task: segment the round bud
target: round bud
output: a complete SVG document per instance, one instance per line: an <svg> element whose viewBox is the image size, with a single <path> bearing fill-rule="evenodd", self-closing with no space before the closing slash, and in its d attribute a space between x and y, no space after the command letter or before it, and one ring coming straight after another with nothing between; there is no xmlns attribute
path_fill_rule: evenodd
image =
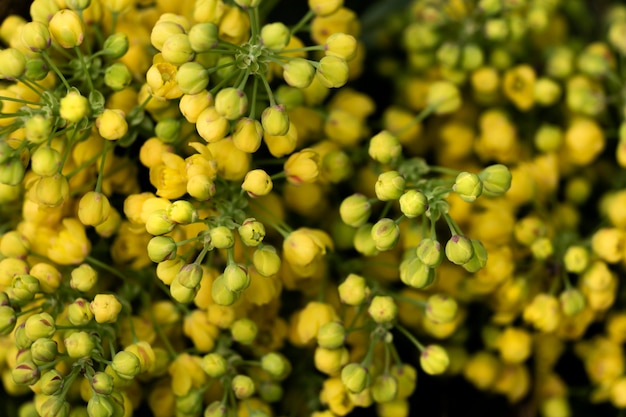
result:
<svg viewBox="0 0 626 417"><path fill-rule="evenodd" d="M217 353L209 353L202 358L201 365L202 369L212 378L221 378L226 372L228 368L228 363L225 358L221 355Z"/></svg>
<svg viewBox="0 0 626 417"><path fill-rule="evenodd" d="M274 247L267 245L263 245L263 247L258 248L254 251L253 258L253 264L258 273L263 276L268 277L275 275L280 270L281 260Z"/></svg>
<svg viewBox="0 0 626 417"><path fill-rule="evenodd" d="M401 195L399 199L400 209L403 214L408 218L414 218L419 216L425 213L428 208L428 199L425 194L418 190L410 189L412 190L408 190Z"/></svg>
<svg viewBox="0 0 626 417"><path fill-rule="evenodd" d="M500 164L496 164L487 167L478 174L483 183L483 193L489 197L495 197L503 195L510 187L512 178L510 171L505 165Z"/></svg>
<svg viewBox="0 0 626 417"><path fill-rule="evenodd" d="M458 305L454 299L444 294L434 294L428 298L425 309L426 317L435 323L442 324L449 323L455 319L458 309Z"/></svg>
<svg viewBox="0 0 626 417"><path fill-rule="evenodd" d="M11 80L16 79L23 75L26 69L26 58L22 52L14 48L9 48L0 50L0 78Z"/></svg>
<svg viewBox="0 0 626 417"><path fill-rule="evenodd" d="M429 87L427 98L427 105L432 108L435 114L445 114L454 112L461 106L461 100L460 93L457 86L450 82L446 81L437 81L432 83Z"/></svg>
<svg viewBox="0 0 626 417"><path fill-rule="evenodd" d="M475 174L467 172L462 172L457 175L454 186L452 188L460 197L464 201L470 203L474 202L478 198L482 192L483 186L482 182L479 177Z"/></svg>
<svg viewBox="0 0 626 417"><path fill-rule="evenodd" d="M289 42L291 33L287 26L280 22L265 24L261 29L260 38L261 44L272 51L279 51L285 48L285 47Z"/></svg>
<svg viewBox="0 0 626 417"><path fill-rule="evenodd" d="M243 265L235 263L231 263L225 268L223 276L224 278L224 284L227 289L233 292L240 292L247 288L250 284L250 277L246 269Z"/></svg>
<svg viewBox="0 0 626 417"><path fill-rule="evenodd" d="M235 120L241 117L248 108L248 100L246 95L242 90L232 87L228 87L220 90L215 97L215 108L218 114L228 120Z"/></svg>
<svg viewBox="0 0 626 417"><path fill-rule="evenodd" d="M341 323L334 321L323 324L318 330L317 337L318 345L323 348L330 349L336 349L341 347L344 343L346 335L345 327Z"/></svg>
<svg viewBox="0 0 626 417"><path fill-rule="evenodd" d="M190 202L185 200L178 200L169 205L166 210L166 214L169 219L176 224L180 224L184 225L188 224L193 223L198 220L198 215L196 210Z"/></svg>
<svg viewBox="0 0 626 417"><path fill-rule="evenodd" d="M387 201L396 200L400 198L404 192L405 186L405 178L397 171L388 171L379 175L375 187L375 192L378 199L382 201Z"/></svg>
<svg viewBox="0 0 626 417"><path fill-rule="evenodd" d="M242 344L247 345L251 344L257 336L258 330L257 326L255 322L247 318L241 318L232 323L230 329L233 340L237 342Z"/></svg>
<svg viewBox="0 0 626 417"><path fill-rule="evenodd" d="M397 305L391 296L374 296L372 300L368 309L368 313L376 323L388 323L396 319L397 313Z"/></svg>
<svg viewBox="0 0 626 417"><path fill-rule="evenodd" d="M324 56L319 62L316 73L316 77L321 85L327 88L338 88L342 86L347 82L349 74L349 67L345 59L335 56Z"/></svg>
<svg viewBox="0 0 626 417"><path fill-rule="evenodd" d="M48 27L53 40L60 46L65 49L76 47L81 45L84 39L84 33L85 29L81 17L75 12L68 9L61 9L53 15L49 22Z"/></svg>
<svg viewBox="0 0 626 417"><path fill-rule="evenodd" d="M116 59L122 57L128 51L129 45L128 36L124 33L118 32L108 36L104 43L102 47L102 52L112 59Z"/></svg>
<svg viewBox="0 0 626 417"><path fill-rule="evenodd" d="M41 366L52 362L56 359L58 354L58 350L56 341L47 337L43 337L45 338L40 338L34 341L30 348L32 360L35 364Z"/></svg>
<svg viewBox="0 0 626 417"><path fill-rule="evenodd" d="M198 264L192 263L194 264L188 264L183 266L177 274L175 279L183 286L189 289L194 289L200 284L203 274L202 267Z"/></svg>
<svg viewBox="0 0 626 417"><path fill-rule="evenodd" d="M353 194L342 201L339 208L340 216L343 222L348 225L354 227L359 227L366 223L371 213L371 205L367 197L361 194Z"/></svg>
<svg viewBox="0 0 626 417"><path fill-rule="evenodd" d="M479 240L473 239L471 240L472 246L472 258L461 266L467 271L471 273L476 272L481 269L486 265L487 259L487 252L485 248Z"/></svg>
<svg viewBox="0 0 626 417"><path fill-rule="evenodd" d="M242 241L246 246L255 247L262 243L265 236L265 226L260 222L253 218L247 218L243 223L238 229L239 236L240 236Z"/></svg>
<svg viewBox="0 0 626 417"><path fill-rule="evenodd" d="M183 93L192 95L197 94L204 90L209 85L209 78L208 71L200 64L196 62L186 62L179 67L176 76L176 81L178 86Z"/></svg>
<svg viewBox="0 0 626 417"><path fill-rule="evenodd" d="M354 274L349 274L343 282L339 285L338 290L341 301L345 304L353 306L357 306L363 304L369 295L369 289L364 278L361 276Z"/></svg>
<svg viewBox="0 0 626 417"><path fill-rule="evenodd" d="M31 156L31 168L36 175L43 176L49 176L53 175L59 171L61 167L61 154L56 150L49 147L42 146L37 148ZM33 120L34 118L29 119Z"/></svg>
<svg viewBox="0 0 626 417"><path fill-rule="evenodd" d="M386 251L395 247L400 235L400 228L392 219L384 218L376 222L371 229L371 235L375 246L378 251Z"/></svg>
<svg viewBox="0 0 626 417"><path fill-rule="evenodd" d="M399 157L402 153L402 146L398 138L387 130L383 130L371 138L370 141L368 151L369 156L374 160L384 164L388 164Z"/></svg>
<svg viewBox="0 0 626 417"><path fill-rule="evenodd" d="M290 86L302 89L308 87L311 83L315 75L315 68L306 59L298 58L294 58L283 65L283 77L286 83Z"/></svg>
<svg viewBox="0 0 626 417"><path fill-rule="evenodd" d="M167 260L172 259L176 256L176 252L177 248L176 243L172 237L168 236L156 236L151 239L148 243L147 249L149 258L154 262L157 263Z"/></svg>
<svg viewBox="0 0 626 417"><path fill-rule="evenodd" d="M363 391L369 384L369 379L370 377L367 369L361 365L357 363L351 363L343 367L341 374L341 380L344 385L348 391L352 393L357 394Z"/></svg>
<svg viewBox="0 0 626 417"><path fill-rule="evenodd" d="M101 224L108 218L111 208L108 198L104 194L94 191L88 192L80 199L78 209L78 217L82 224L89 226L96 226Z"/></svg>
<svg viewBox="0 0 626 417"><path fill-rule="evenodd" d="M421 240L417 247L416 252L418 258L427 266L433 268L437 267L441 263L443 256L440 243L436 240L430 238L426 238Z"/></svg>
<svg viewBox="0 0 626 417"><path fill-rule="evenodd" d="M437 375L445 372L449 365L449 358L445 349L438 345L427 345L420 355L420 365L425 372L430 375Z"/></svg>
<svg viewBox="0 0 626 417"><path fill-rule="evenodd" d="M402 282L411 287L419 289L423 288L431 284L434 280L435 276L435 271L433 267L426 266L419 258L415 257L403 261L400 265L399 269L400 273L400 278Z"/></svg>
<svg viewBox="0 0 626 417"><path fill-rule="evenodd" d="M261 116L261 122L265 134L273 136L279 136L286 135L289 130L289 119L284 106L280 105L266 107Z"/></svg>
<svg viewBox="0 0 626 417"><path fill-rule="evenodd" d="M450 238L446 244L445 249L445 254L448 260L453 263L458 265L462 265L470 261L473 255L473 245L471 240L464 236L455 234Z"/></svg>
<svg viewBox="0 0 626 417"><path fill-rule="evenodd" d="M216 248L221 249L227 249L232 247L234 243L234 235L231 229L225 226L217 226L209 229L209 235L211 239L211 245Z"/></svg>
<svg viewBox="0 0 626 417"><path fill-rule="evenodd" d="M71 271L71 275L70 284L71 288L75 289L82 292L88 292L94 287L98 280L98 274L96 270L88 264L85 263L75 268Z"/></svg>
<svg viewBox="0 0 626 417"><path fill-rule="evenodd" d="M120 378L127 380L133 379L140 371L140 361L138 357L134 354L130 352L126 351L120 351L115 354L112 361L111 367Z"/></svg>

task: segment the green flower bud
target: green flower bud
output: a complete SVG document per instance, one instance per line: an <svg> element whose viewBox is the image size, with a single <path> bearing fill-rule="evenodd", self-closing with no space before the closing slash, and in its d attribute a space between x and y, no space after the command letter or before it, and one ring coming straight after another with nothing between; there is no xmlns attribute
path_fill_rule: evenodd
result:
<svg viewBox="0 0 626 417"><path fill-rule="evenodd" d="M83 358L90 357L92 352L96 347L95 343L93 339L90 334L84 331L79 331L71 334L64 339L64 343L67 353L70 358L78 359Z"/></svg>
<svg viewBox="0 0 626 417"><path fill-rule="evenodd" d="M76 326L82 326L90 322L93 318L93 314L89 306L89 302L82 298L78 298L68 306L68 318L71 323Z"/></svg>
<svg viewBox="0 0 626 417"><path fill-rule="evenodd" d="M248 100L246 95L242 90L232 87L228 87L220 90L215 97L215 108L218 114L229 120L235 120L241 117L246 111L248 107Z"/></svg>
<svg viewBox="0 0 626 417"><path fill-rule="evenodd" d="M457 265L462 265L470 261L473 255L473 245L471 240L464 236L460 235L453 235L446 244L445 249L445 253L448 260Z"/></svg>
<svg viewBox="0 0 626 417"><path fill-rule="evenodd" d="M468 261L461 266L467 271L471 273L476 272L481 269L486 265L487 259L487 252L482 243L479 240L473 239L471 240L472 246L472 256L469 261Z"/></svg>
<svg viewBox="0 0 626 417"><path fill-rule="evenodd" d="M435 275L435 271L433 267L426 266L419 258L415 257L403 261L400 265L399 269L400 273L400 278L402 282L411 287L419 289L426 287L434 281Z"/></svg>
<svg viewBox="0 0 626 417"><path fill-rule="evenodd" d="M485 37L489 40L495 42L503 41L509 34L509 28L506 20L502 18L490 18L484 23L484 27Z"/></svg>
<svg viewBox="0 0 626 417"><path fill-rule="evenodd" d="M126 65L120 62L116 62L110 66L105 70L104 79L105 85L106 85L115 91L121 90L129 85L132 80L132 75L130 71Z"/></svg>
<svg viewBox="0 0 626 417"><path fill-rule="evenodd" d="M79 15L74 11L67 9L61 9L53 15L48 24L48 28L53 39L60 47L67 49L79 46L81 45L84 39L84 32L85 30L83 22Z"/></svg>
<svg viewBox="0 0 626 417"><path fill-rule="evenodd" d="M510 171L505 165L500 164L496 164L487 167L478 174L483 183L483 191L486 196L491 197L495 197L503 195L510 187L512 178Z"/></svg>
<svg viewBox="0 0 626 417"><path fill-rule="evenodd" d="M372 239L377 250L380 251L385 251L394 248L400 236L400 230L398 225L392 219L384 218L376 222L373 226L371 230Z"/></svg>
<svg viewBox="0 0 626 417"><path fill-rule="evenodd" d="M71 275L70 284L71 288L75 289L82 292L88 292L94 287L98 280L98 274L96 270L88 264L85 263L75 268L71 271Z"/></svg>
<svg viewBox="0 0 626 417"><path fill-rule="evenodd" d="M540 237L533 241L530 247L532 253L535 259L544 260L551 256L554 252L554 248L551 240L547 237Z"/></svg>
<svg viewBox="0 0 626 417"><path fill-rule="evenodd" d="M246 246L255 247L262 243L265 236L265 228L263 224L254 218L247 218L243 223L238 229L239 236L240 236L242 241Z"/></svg>
<svg viewBox="0 0 626 417"><path fill-rule="evenodd" d="M449 365L449 358L445 349L438 345L427 345L420 355L420 364L425 373L432 375L437 375L445 372Z"/></svg>
<svg viewBox="0 0 626 417"><path fill-rule="evenodd" d="M349 74L349 66L345 60L336 56L324 56L319 62L316 73L316 77L322 86L329 88L338 88L342 86L347 82Z"/></svg>
<svg viewBox="0 0 626 417"><path fill-rule="evenodd" d="M31 57L26 63L25 74L28 78L34 80L38 81L44 79L47 75L49 71L49 68L46 62L41 58L35 57Z"/></svg>
<svg viewBox="0 0 626 417"><path fill-rule="evenodd" d="M244 9L253 8L258 7L261 2L261 0L234 0L235 3L240 7Z"/></svg>
<svg viewBox="0 0 626 417"><path fill-rule="evenodd" d="M221 355L217 353L209 353L202 358L201 367L210 377L215 378L221 378L226 372L228 368L228 363L225 358Z"/></svg>
<svg viewBox="0 0 626 417"><path fill-rule="evenodd" d="M400 207L401 212L408 218L414 218L419 216L425 213L428 208L428 200L424 193L418 190L408 190L402 194L399 199Z"/></svg>
<svg viewBox="0 0 626 417"><path fill-rule="evenodd" d="M129 42L128 38L126 34L121 32L117 32L108 36L103 45L102 50L106 55L112 59L116 59L121 57L126 54L129 48Z"/></svg>
<svg viewBox="0 0 626 417"><path fill-rule="evenodd" d="M458 304L454 299L444 294L436 294L429 296L425 309L426 317L435 323L439 323L444 324L452 322L456 317L458 309Z"/></svg>
<svg viewBox="0 0 626 417"><path fill-rule="evenodd" d="M317 337L317 342L320 347L328 349L336 349L341 347L344 343L346 335L345 327L341 323L334 321L323 324L318 330Z"/></svg>
<svg viewBox="0 0 626 417"><path fill-rule="evenodd" d="M353 164L349 155L344 151L340 149L329 151L324 155L320 163L320 177L325 179L334 184L339 183L351 177L354 171Z"/></svg>
<svg viewBox="0 0 626 417"><path fill-rule="evenodd" d="M315 75L315 69L307 59L295 58L284 64L283 69L283 78L288 85L300 89L308 87L311 83Z"/></svg>
<svg viewBox="0 0 626 417"><path fill-rule="evenodd" d="M139 358L133 353L126 351L118 351L113 358L111 365L112 368L119 377L126 380L130 380L134 378L141 370L141 366Z"/></svg>
<svg viewBox="0 0 626 417"><path fill-rule="evenodd" d="M449 68L454 68L458 65L461 53L461 49L459 45L455 43L451 42L446 42L441 45L437 50L436 55L438 62L443 66Z"/></svg>
<svg viewBox="0 0 626 417"><path fill-rule="evenodd" d="M22 183L25 173L25 169L22 163L19 158L12 158L0 164L0 183L2 184L14 186Z"/></svg>
<svg viewBox="0 0 626 417"><path fill-rule="evenodd" d="M478 175L472 173L466 172L462 172L457 175L454 186L452 188L460 197L464 201L470 203L474 202L482 193L483 185Z"/></svg>
<svg viewBox="0 0 626 417"><path fill-rule="evenodd" d="M218 27L216 24L208 22L193 24L188 33L189 40L192 50L196 52L196 53L207 52L216 47L219 41L218 36Z"/></svg>
<svg viewBox="0 0 626 417"><path fill-rule="evenodd" d="M365 224L371 214L371 205L367 197L361 194L353 194L342 201L339 208L340 216L343 222L352 227L359 227Z"/></svg>
<svg viewBox="0 0 626 417"><path fill-rule="evenodd" d="M33 340L29 338L26 334L25 327L26 323L25 322L20 325L16 327L14 333L13 337L16 347L20 350L25 350L29 349L33 342Z"/></svg>
<svg viewBox="0 0 626 417"><path fill-rule="evenodd" d="M154 262L157 263L167 260L172 259L176 256L176 252L177 248L176 243L172 237L166 236L156 236L151 239L148 243L147 249L149 258Z"/></svg>
<svg viewBox="0 0 626 417"><path fill-rule="evenodd" d="M563 141L563 132L561 128L557 126L546 124L542 124L536 132L534 138L534 144L537 149L542 152L551 152L555 151L559 149Z"/></svg>
<svg viewBox="0 0 626 417"><path fill-rule="evenodd" d="M277 52L285 48L285 46L289 43L290 37L290 31L287 26L280 22L265 24L261 29L260 37L260 41L262 45L271 50Z"/></svg>
<svg viewBox="0 0 626 417"><path fill-rule="evenodd" d="M286 135L289 130L289 118L283 105L276 105L275 106L267 107L263 112L261 116L261 121L264 133L273 136L281 136Z"/></svg>
<svg viewBox="0 0 626 417"><path fill-rule="evenodd" d="M182 396L175 396L175 407L177 414L182 415L199 415L202 411L203 406L203 402L202 391L192 389L187 393Z"/></svg>
<svg viewBox="0 0 626 417"><path fill-rule="evenodd" d="M148 233L154 236L158 236L166 234L172 231L176 225L167 215L166 210L162 209L158 210L155 210L147 217L145 226Z"/></svg>
<svg viewBox="0 0 626 417"><path fill-rule="evenodd" d="M68 417L70 414L70 406L69 402L65 401L63 397L59 396L51 396L40 406L39 411L41 417Z"/></svg>
<svg viewBox="0 0 626 417"><path fill-rule="evenodd" d="M484 61L484 54L480 46L473 44L468 44L463 47L461 62L462 68L467 71L475 71L483 65Z"/></svg>
<svg viewBox="0 0 626 417"><path fill-rule="evenodd" d="M566 271L573 273L580 274L588 267L590 259L590 255L589 250L582 246L569 246L564 255L563 260L565 267Z"/></svg>
<svg viewBox="0 0 626 417"><path fill-rule="evenodd" d="M365 279L361 276L351 273L338 287L339 296L341 301L345 304L353 306L358 306L364 303L368 296L370 291L366 283Z"/></svg>
<svg viewBox="0 0 626 417"><path fill-rule="evenodd" d="M175 279L182 285L187 288L192 289L196 288L200 283L203 273L202 267L198 264L192 263L194 264L188 264L183 266L177 274Z"/></svg>
<svg viewBox="0 0 626 417"><path fill-rule="evenodd" d="M228 413L228 409L226 405L225 405L220 401L214 401L206 408L204 413L204 417L226 417Z"/></svg>
<svg viewBox="0 0 626 417"><path fill-rule="evenodd" d="M222 274L213 281L211 291L212 299L216 304L224 306L229 306L233 304L238 298L238 293L234 292L227 288L225 282L224 275Z"/></svg>
<svg viewBox="0 0 626 417"><path fill-rule="evenodd" d="M283 397L283 390L281 384L273 381L266 381L261 382L258 388L259 394L262 400L268 403L272 403L280 401Z"/></svg>
<svg viewBox="0 0 626 417"><path fill-rule="evenodd" d="M381 374L376 377L371 387L370 388L372 396L375 402L379 403L383 403L393 401L396 397L398 393L398 383L397 379L393 376L388 374Z"/></svg>
<svg viewBox="0 0 626 417"><path fill-rule="evenodd" d="M54 333L56 331L54 318L49 314L44 312L42 313L34 314L27 319L25 323L25 334L32 342L40 338L51 337Z"/></svg>
<svg viewBox="0 0 626 417"><path fill-rule="evenodd" d="M31 301L38 292L40 292L40 284L38 279L30 275L26 274L22 274L14 277L12 281L12 292L13 290L12 298L18 301L22 302Z"/></svg>
<svg viewBox="0 0 626 417"><path fill-rule="evenodd" d="M17 364L12 370L11 373L14 382L19 385L31 385L36 383L40 379L40 374L36 364L33 361L27 360Z"/></svg>
<svg viewBox="0 0 626 417"><path fill-rule="evenodd" d="M39 389L41 390L43 394L52 396L59 392L63 387L64 383L63 376L58 370L54 369L50 369L42 374L38 384Z"/></svg>
<svg viewBox="0 0 626 417"><path fill-rule="evenodd" d="M58 354L58 350L56 341L46 337L40 338L34 341L30 348L32 357L32 361L37 365L43 365L51 362L55 360Z"/></svg>
<svg viewBox="0 0 626 417"><path fill-rule="evenodd" d="M562 90L560 85L552 79L544 77L542 77L535 81L534 88L534 94L535 102L540 105L545 106L550 106L554 104L561 98Z"/></svg>
<svg viewBox="0 0 626 417"><path fill-rule="evenodd" d="M10 306L10 298L8 294L4 291L0 291L0 307L5 306Z"/></svg>
<svg viewBox="0 0 626 417"><path fill-rule="evenodd" d="M190 43L188 35L183 33L171 34L166 38L161 50L162 56L165 61L174 65L179 66L187 62L192 61L195 55Z"/></svg>
<svg viewBox="0 0 626 417"><path fill-rule="evenodd" d="M209 232L211 239L211 243L215 248L222 249L226 249L231 248L234 244L234 235L232 230L227 227L223 226L216 226L218 227L211 228Z"/></svg>
<svg viewBox="0 0 626 417"><path fill-rule="evenodd" d="M372 231L373 225L370 223L366 223L358 228L354 236L353 244L355 249L360 253L366 256L372 256L378 253L375 243L372 237Z"/></svg>
<svg viewBox="0 0 626 417"><path fill-rule="evenodd" d="M232 263L227 266L224 271L223 275L226 288L233 292L241 292L249 286L250 282L250 278L246 268L242 264Z"/></svg>
<svg viewBox="0 0 626 417"><path fill-rule="evenodd" d="M108 396L100 395L93 395L89 400L87 404L87 409L89 417L110 417L115 415L115 409L112 400Z"/></svg>
<svg viewBox="0 0 626 417"><path fill-rule="evenodd" d="M560 302L563 313L567 316L573 316L583 311L586 305L586 301L584 296L581 291L577 289L572 287L563 291L559 297Z"/></svg>
<svg viewBox="0 0 626 417"><path fill-rule="evenodd" d="M457 86L450 82L446 81L436 81L430 85L427 98L427 105L433 108L435 114L446 114L454 112L461 106L461 100L460 93Z"/></svg>
<svg viewBox="0 0 626 417"><path fill-rule="evenodd" d="M42 176L50 176L58 172L61 166L61 155L57 150L47 147L39 147L31 156L31 168L35 174ZM28 121L37 120L34 116ZM45 136L47 137L47 132Z"/></svg>
<svg viewBox="0 0 626 417"><path fill-rule="evenodd" d="M277 274L280 269L281 264L281 260L273 246L265 245L264 246L255 250L253 256L253 264L258 273L265 277L269 277Z"/></svg>
<svg viewBox="0 0 626 417"><path fill-rule="evenodd" d="M178 200L169 205L166 210L166 214L169 219L176 224L180 224L184 225L188 224L193 223L198 220L198 215L196 210L190 202L186 200Z"/></svg>
<svg viewBox="0 0 626 417"><path fill-rule="evenodd" d="M289 362L281 353L271 352L266 354L261 357L261 368L274 378L274 379L281 380L287 377L291 370L291 367Z"/></svg>
<svg viewBox="0 0 626 417"><path fill-rule="evenodd" d="M37 410L37 408L33 400L29 402L26 402L20 405L18 411L17 416L20 417L38 417L40 416Z"/></svg>
<svg viewBox="0 0 626 417"><path fill-rule="evenodd" d="M368 313L376 323L388 323L396 319L397 313L397 306L395 302L391 296L374 296L372 300L368 309Z"/></svg>
<svg viewBox="0 0 626 417"><path fill-rule="evenodd" d="M429 238L425 238L420 241L417 247L416 252L418 258L427 266L433 268L437 267L441 263L443 256L440 243L436 240Z"/></svg>
<svg viewBox="0 0 626 417"><path fill-rule="evenodd" d="M21 30L21 40L32 52L39 52L50 47L52 40L46 24L36 21L25 23Z"/></svg>
<svg viewBox="0 0 626 417"><path fill-rule="evenodd" d="M363 391L369 384L369 377L368 369L357 363L350 363L343 367L341 374L341 380L344 385L348 391L352 393L357 394Z"/></svg>
<svg viewBox="0 0 626 417"><path fill-rule="evenodd" d="M103 395L109 395L113 392L114 386L114 378L110 375L104 372L96 372L91 378L90 382L91 386L95 393Z"/></svg>
<svg viewBox="0 0 626 417"><path fill-rule="evenodd" d="M15 152L11 146L4 140L0 141L0 164L2 164L10 160L12 156L14 156Z"/></svg>
<svg viewBox="0 0 626 417"><path fill-rule="evenodd" d="M292 87L288 85L280 85L274 93L274 97L277 103L284 106L287 110L291 110L295 108L304 104L305 100L303 91L299 88Z"/></svg>
<svg viewBox="0 0 626 417"><path fill-rule="evenodd" d="M23 75L26 69L26 58L22 52L14 48L9 48L0 50L0 78L11 80L17 79Z"/></svg>
<svg viewBox="0 0 626 417"><path fill-rule="evenodd" d="M7 305L0 305L0 336L4 336L9 334L15 327L17 318L15 310L11 307Z"/></svg>
<svg viewBox="0 0 626 417"><path fill-rule="evenodd" d="M196 295L198 288L189 288L182 285L179 280L175 279L170 283L170 294L173 299L180 303L185 304L192 302Z"/></svg>
<svg viewBox="0 0 626 417"><path fill-rule="evenodd" d="M398 138L387 130L383 130L371 138L370 141L368 151L370 158L383 164L387 164L398 158L402 153L402 146Z"/></svg>
<svg viewBox="0 0 626 417"><path fill-rule="evenodd" d="M209 85L209 75L207 70L200 64L196 62L186 62L179 67L176 76L176 81L181 91L185 94L197 94L204 90Z"/></svg>
<svg viewBox="0 0 626 417"><path fill-rule="evenodd" d="M390 171L382 173L378 177L378 179L375 185L375 192L378 199L382 201L387 201L396 200L400 198L404 192L405 188L405 178L397 171Z"/></svg>
<svg viewBox="0 0 626 417"><path fill-rule="evenodd" d="M237 342L245 345L249 345L253 342L257 335L258 331L257 326L255 322L247 318L242 318L233 322L230 328L231 333L233 340Z"/></svg>

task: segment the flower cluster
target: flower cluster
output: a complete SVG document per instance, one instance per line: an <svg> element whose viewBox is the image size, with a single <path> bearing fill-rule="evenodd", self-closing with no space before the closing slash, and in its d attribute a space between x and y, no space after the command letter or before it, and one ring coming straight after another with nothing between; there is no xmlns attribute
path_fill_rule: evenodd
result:
<svg viewBox="0 0 626 417"><path fill-rule="evenodd" d="M622 54L626 54L626 7L602 9L603 31L584 26L586 11L582 2L515 0L414 0L409 3L368 1L351 9L341 0L308 0L297 7L272 0L33 0L27 16L6 15L0 27L0 376L10 415L116 417L149 414L159 417L293 416L330 417L356 414L365 407L381 416L400 417L416 414L415 400L453 380L539 409L544 417L570 416L578 404L608 403L626 409L625 326L618 276L625 271L626 195L620 171L626 164ZM582 364L590 394L581 399L572 392L581 379L562 370L561 362Z"/></svg>

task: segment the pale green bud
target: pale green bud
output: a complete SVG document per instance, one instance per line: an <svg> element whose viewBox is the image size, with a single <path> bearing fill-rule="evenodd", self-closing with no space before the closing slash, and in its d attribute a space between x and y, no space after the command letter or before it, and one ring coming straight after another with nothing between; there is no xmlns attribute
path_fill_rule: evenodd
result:
<svg viewBox="0 0 626 417"><path fill-rule="evenodd" d="M405 178L397 171L388 171L379 175L375 187L375 192L378 199L382 201L387 201L396 200L400 198L404 192L405 188Z"/></svg>
<svg viewBox="0 0 626 417"><path fill-rule="evenodd" d="M425 213L428 208L428 200L424 193L420 192L422 191L411 189L413 190L408 190L401 195L399 199L400 209L403 214L408 218L414 218L420 216Z"/></svg>
<svg viewBox="0 0 626 417"><path fill-rule="evenodd" d="M397 313L397 305L391 296L379 296L372 297L372 300L368 309L368 313L376 323L388 323L396 319Z"/></svg>
<svg viewBox="0 0 626 417"><path fill-rule="evenodd" d="M384 218L376 222L373 226L371 231L372 239L374 242L375 246L378 251L384 251L392 249L396 244L400 235L400 230L398 225L392 219Z"/></svg>
<svg viewBox="0 0 626 417"><path fill-rule="evenodd" d="M473 255L473 245L470 239L464 236L458 235L453 235L446 244L445 249L445 253L448 260L457 265L462 265L470 261Z"/></svg>
<svg viewBox="0 0 626 417"><path fill-rule="evenodd" d="M369 379L370 377L367 369L361 365L357 363L350 363L343 368L341 372L341 380L344 385L348 391L352 393L357 394L363 391L369 384Z"/></svg>

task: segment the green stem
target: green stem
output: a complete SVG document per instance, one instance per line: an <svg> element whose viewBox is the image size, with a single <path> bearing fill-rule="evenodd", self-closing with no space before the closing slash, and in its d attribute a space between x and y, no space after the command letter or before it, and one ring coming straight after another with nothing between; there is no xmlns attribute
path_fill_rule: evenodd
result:
<svg viewBox="0 0 626 417"><path fill-rule="evenodd" d="M68 82L64 76L58 68L50 58L46 51L42 50L40 54L49 66L52 69L62 82L66 88L68 92L71 88Z"/></svg>
<svg viewBox="0 0 626 417"><path fill-rule="evenodd" d="M111 141L105 141L104 149L102 154L101 157L100 167L99 168L97 180L95 192L97 193L101 193L103 177L104 177L104 169L106 158L107 155L112 146L113 145Z"/></svg>
<svg viewBox="0 0 626 417"><path fill-rule="evenodd" d="M255 119L256 102L257 98L258 80L258 76L254 76L253 86L252 89L252 93L251 106L249 116L250 119Z"/></svg>
<svg viewBox="0 0 626 417"><path fill-rule="evenodd" d="M458 225L454 220L448 213L442 212L442 214L448 225L452 235L462 235L462 231Z"/></svg>
<svg viewBox="0 0 626 417"><path fill-rule="evenodd" d="M268 95L268 98L272 107L276 105L276 103L271 89L267 80L266 80L265 76L261 75L257 76L262 80L263 84Z"/></svg>
<svg viewBox="0 0 626 417"><path fill-rule="evenodd" d="M421 353L425 348L410 332L410 331L403 326L398 323L396 323L395 328L396 328L406 337L418 348Z"/></svg>
<svg viewBox="0 0 626 417"><path fill-rule="evenodd" d="M82 68L85 76L87 80L88 88L89 86L90 91L95 91L94 87L93 82L91 78L86 60L79 47L74 47L75 52L77 55L81 63Z"/></svg>
<svg viewBox="0 0 626 417"><path fill-rule="evenodd" d="M315 12L313 10L309 10L302 18L299 22L290 29L290 32L292 35L296 33L305 25L315 16Z"/></svg>

